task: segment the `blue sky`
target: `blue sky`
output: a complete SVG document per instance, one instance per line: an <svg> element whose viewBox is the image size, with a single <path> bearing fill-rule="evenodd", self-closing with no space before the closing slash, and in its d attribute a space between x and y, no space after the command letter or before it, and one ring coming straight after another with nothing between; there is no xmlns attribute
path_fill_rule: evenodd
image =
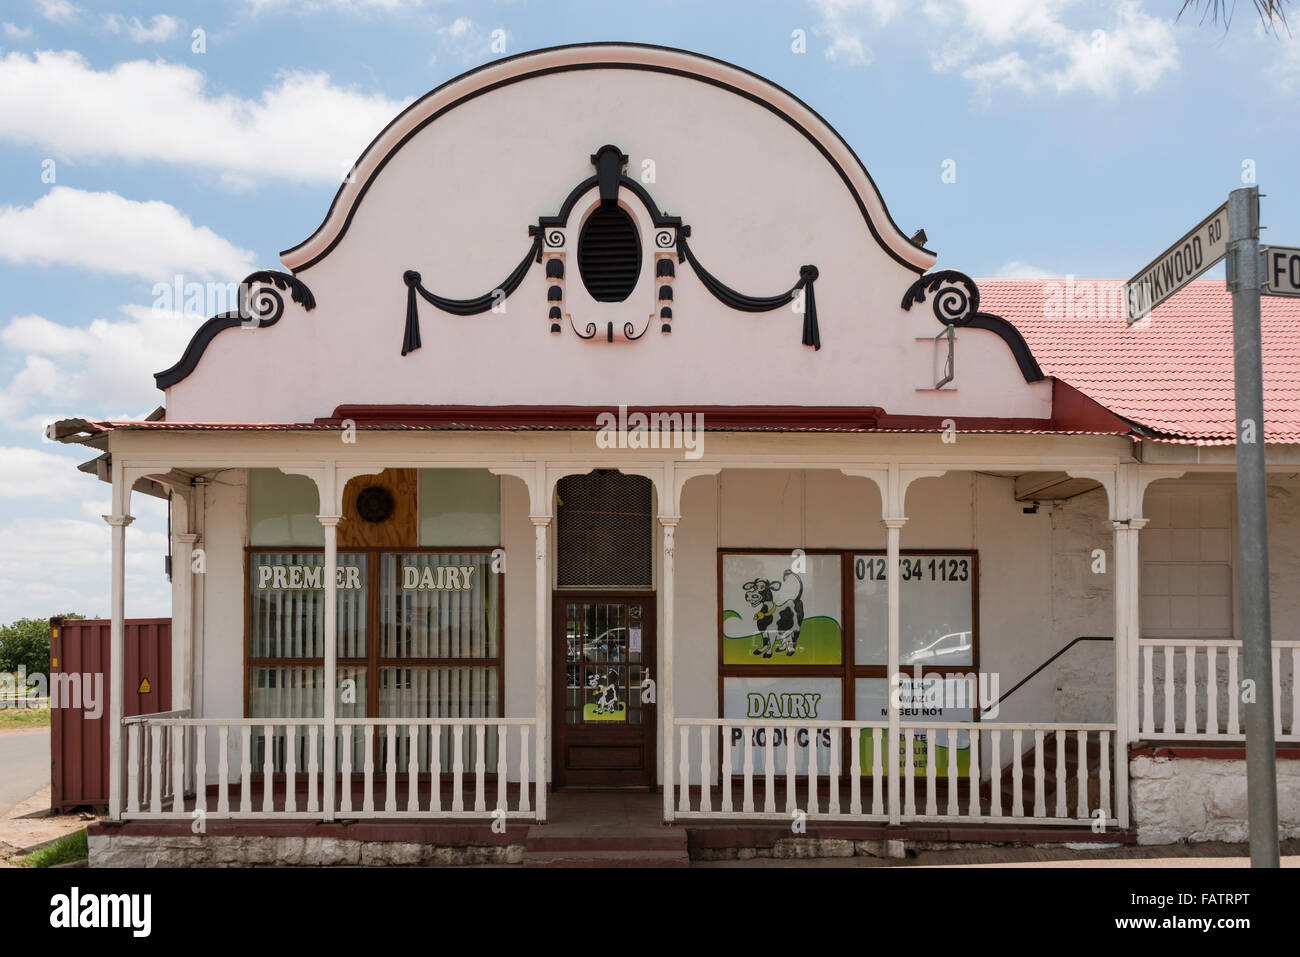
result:
<svg viewBox="0 0 1300 957"><path fill-rule="evenodd" d="M174 277L236 281L253 268L279 267L277 252L306 238L322 219L343 172L374 134L410 100L461 72L499 56L572 41L631 40L682 47L736 63L784 85L819 111L858 152L904 231L925 227L940 264L980 276L1128 277L1254 174L1262 190L1266 241L1300 245L1300 42L1264 34L1244 0L1229 31L1188 17L1176 24L1177 0L988 0L638 1L230 0L226 2L6 0L0 5L0 583L0 621L72 611L103 615L108 609L107 487L73 469L86 455L42 440L42 423L61 416L141 417L162 402L150 375L174 362L201 316L158 314L154 286ZM162 568L166 518L160 502L135 496L137 520L129 532L128 616L169 614Z"/></svg>

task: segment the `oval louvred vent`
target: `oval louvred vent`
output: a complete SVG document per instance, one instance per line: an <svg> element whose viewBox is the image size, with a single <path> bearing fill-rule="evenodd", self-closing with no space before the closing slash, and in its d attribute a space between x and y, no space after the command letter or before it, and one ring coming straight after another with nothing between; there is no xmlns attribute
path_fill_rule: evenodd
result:
<svg viewBox="0 0 1300 957"><path fill-rule="evenodd" d="M599 208L589 216L581 231L578 244L578 266L584 286L595 300L605 302L622 302L630 295L637 283L641 267L640 238L634 222L626 212L616 205L607 205Z"/></svg>

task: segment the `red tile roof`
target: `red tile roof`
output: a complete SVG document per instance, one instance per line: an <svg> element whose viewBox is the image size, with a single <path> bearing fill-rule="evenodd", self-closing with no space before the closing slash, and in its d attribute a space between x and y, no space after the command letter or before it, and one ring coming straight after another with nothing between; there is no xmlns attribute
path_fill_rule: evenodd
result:
<svg viewBox="0 0 1300 957"><path fill-rule="evenodd" d="M1130 328L1125 324L1120 280L1104 280L979 279L980 309L1004 317L1021 331L1045 374L1059 378L1120 416L1168 440L1205 444L1232 444L1234 437L1234 393L1231 298L1223 280L1197 280L1153 311L1151 315ZM1300 300L1264 296L1262 307L1266 433L1268 442L1300 443Z"/></svg>

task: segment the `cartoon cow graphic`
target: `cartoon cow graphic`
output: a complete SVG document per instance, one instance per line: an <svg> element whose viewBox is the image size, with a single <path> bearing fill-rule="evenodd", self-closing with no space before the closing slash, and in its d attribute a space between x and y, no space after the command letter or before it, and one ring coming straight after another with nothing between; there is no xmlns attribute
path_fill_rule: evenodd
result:
<svg viewBox="0 0 1300 957"><path fill-rule="evenodd" d="M616 668L606 671L593 671L589 673L587 684L596 698L595 714L601 714L616 713L625 707L618 697L619 674Z"/></svg>
<svg viewBox="0 0 1300 957"><path fill-rule="evenodd" d="M746 599L752 607L757 609L753 616L764 642L761 647L754 649L753 654L771 658L775 652L784 650L787 656L795 655L804 617L804 608L802 600L804 586L801 578L788 568L784 573L781 581L757 578L743 585ZM798 592L792 597L778 603L775 595L783 586L787 577L793 577L798 585Z"/></svg>

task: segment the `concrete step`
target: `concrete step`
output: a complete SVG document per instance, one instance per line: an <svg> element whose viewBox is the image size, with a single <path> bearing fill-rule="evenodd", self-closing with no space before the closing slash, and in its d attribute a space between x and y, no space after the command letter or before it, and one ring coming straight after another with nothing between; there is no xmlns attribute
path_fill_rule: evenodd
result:
<svg viewBox="0 0 1300 957"><path fill-rule="evenodd" d="M684 830L657 829L651 832L619 834L583 834L579 833L561 834L547 833L544 828L532 828L525 840L525 852L638 851L661 851L670 852L684 850L687 846L687 836Z"/></svg>
<svg viewBox="0 0 1300 957"><path fill-rule="evenodd" d="M689 867L689 857L684 842L682 848L675 850L648 850L644 849L610 850L587 849L560 851L525 851L523 862L524 867L617 867L672 868Z"/></svg>
<svg viewBox="0 0 1300 957"><path fill-rule="evenodd" d="M547 825L530 827L525 839L524 865L532 867L689 867L688 836L684 829L614 824L598 827L584 827Z"/></svg>

